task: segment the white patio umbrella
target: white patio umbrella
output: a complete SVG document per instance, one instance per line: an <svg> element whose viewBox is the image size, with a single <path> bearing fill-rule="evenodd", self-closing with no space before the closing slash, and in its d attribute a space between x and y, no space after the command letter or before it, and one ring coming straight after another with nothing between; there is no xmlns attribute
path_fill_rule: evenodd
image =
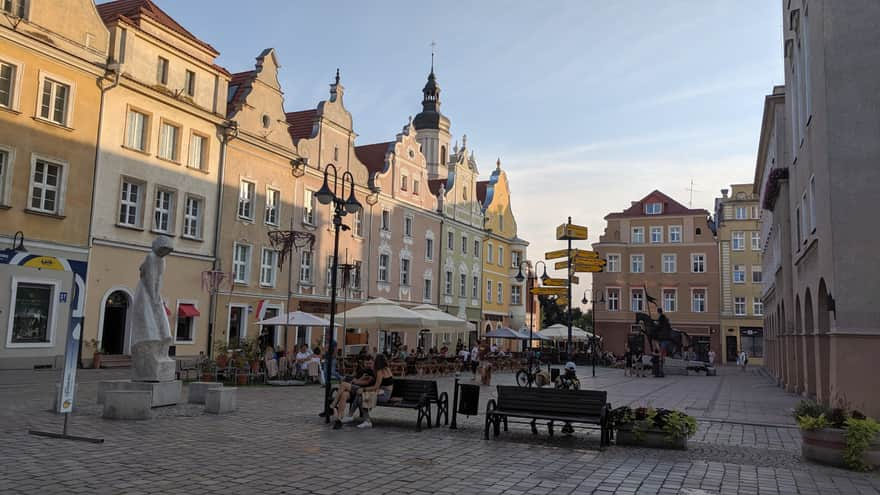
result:
<svg viewBox="0 0 880 495"><path fill-rule="evenodd" d="M531 340L551 340L550 338L543 335L540 332L534 331L531 334ZM529 335L530 333L528 328L521 328L518 332L524 340L529 340Z"/></svg>
<svg viewBox="0 0 880 495"><path fill-rule="evenodd" d="M554 324L538 332L539 334L552 340L568 340L568 328L566 325L558 324ZM586 340L590 338L591 334L577 327L572 326L572 339L576 341Z"/></svg>
<svg viewBox="0 0 880 495"><path fill-rule="evenodd" d="M336 315L337 319L345 318L347 327L366 329L374 329L389 330L430 328L430 319L417 312L402 307L384 298L374 298L357 307Z"/></svg>
<svg viewBox="0 0 880 495"><path fill-rule="evenodd" d="M257 322L256 325L271 326L283 326L287 325L294 326L331 326L328 320L300 311L295 311L286 314L280 315ZM341 325L336 323L337 327Z"/></svg>
<svg viewBox="0 0 880 495"><path fill-rule="evenodd" d="M430 330L448 333L467 333L470 329L469 322L456 317L440 310L434 306L428 304L424 304L412 308L412 311L419 313L426 321L429 325L424 327Z"/></svg>

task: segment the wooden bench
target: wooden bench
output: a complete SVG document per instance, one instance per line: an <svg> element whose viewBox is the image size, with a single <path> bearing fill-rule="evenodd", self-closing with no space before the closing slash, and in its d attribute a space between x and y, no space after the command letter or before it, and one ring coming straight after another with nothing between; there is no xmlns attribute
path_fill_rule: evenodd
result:
<svg viewBox="0 0 880 495"><path fill-rule="evenodd" d="M422 421L427 419L427 426L431 429L431 402L430 400L432 392L436 397L437 389L437 385L435 381L405 379L395 378L393 387L391 400L383 403L377 403L377 406L412 409L416 409L418 412L416 431L421 431Z"/></svg>
<svg viewBox="0 0 880 495"><path fill-rule="evenodd" d="M549 420L549 435L553 435L553 422L559 422L567 424L574 423L597 425L601 433L600 446L604 447L610 443L610 431L608 423L608 416L610 412L606 391L578 390L562 390L539 388L525 388L513 386L497 386L497 399L489 400L486 410L484 438L488 440L490 426L493 427L495 437L499 436L501 423L504 422L504 430L508 431L508 417L529 418L533 434L538 434L535 424L536 420Z"/></svg>

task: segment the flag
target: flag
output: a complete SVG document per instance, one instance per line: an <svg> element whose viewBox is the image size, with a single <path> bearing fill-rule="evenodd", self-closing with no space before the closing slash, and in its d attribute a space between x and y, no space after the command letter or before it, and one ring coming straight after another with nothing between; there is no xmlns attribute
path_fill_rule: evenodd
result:
<svg viewBox="0 0 880 495"><path fill-rule="evenodd" d="M172 315L170 310L168 306L166 301L163 300L163 306L167 316L170 320Z"/></svg>
<svg viewBox="0 0 880 495"><path fill-rule="evenodd" d="M260 300L257 306L256 312L257 316L256 315L257 321L261 321L265 319L265 312L266 314L268 300Z"/></svg>
<svg viewBox="0 0 880 495"><path fill-rule="evenodd" d="M649 295L647 289L646 284L644 284L644 291L647 302L652 303L656 305L656 299Z"/></svg>

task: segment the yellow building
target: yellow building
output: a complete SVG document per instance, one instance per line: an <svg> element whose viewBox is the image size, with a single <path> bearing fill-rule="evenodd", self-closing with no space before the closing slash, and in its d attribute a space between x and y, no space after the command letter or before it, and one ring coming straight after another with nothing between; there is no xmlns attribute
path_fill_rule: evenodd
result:
<svg viewBox="0 0 880 495"><path fill-rule="evenodd" d="M738 354L744 350L748 355L750 364L763 364L764 351L763 340L763 306L761 298L762 284L761 226L758 196L752 193L753 184L734 184L731 191L722 188L722 198L716 198L717 241L719 250L721 301L720 309L721 325L721 355L716 358L716 362L731 364L736 363Z"/></svg>
<svg viewBox="0 0 880 495"><path fill-rule="evenodd" d="M506 172L501 169L500 158L489 180L477 182L477 194L482 206L485 219L485 234L482 270L483 285L482 304L481 334L500 327L509 327L518 330L528 327L531 322L526 321L524 282L518 282L515 278L521 264L525 259L528 242L517 237L517 225L511 206L510 189Z"/></svg>
<svg viewBox="0 0 880 495"><path fill-rule="evenodd" d="M0 309L0 368L61 365L71 316L78 316L85 296L85 272L88 259L88 238L98 126L105 72L109 35L91 0L70 0L65 2L0 2ZM14 234L20 230L24 237L23 249L11 250Z"/></svg>

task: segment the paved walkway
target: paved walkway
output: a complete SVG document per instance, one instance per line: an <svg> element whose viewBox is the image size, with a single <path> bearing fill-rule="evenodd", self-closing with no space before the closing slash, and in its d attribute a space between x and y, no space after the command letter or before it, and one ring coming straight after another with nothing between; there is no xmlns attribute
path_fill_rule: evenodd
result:
<svg viewBox="0 0 880 495"><path fill-rule="evenodd" d="M316 387L249 387L239 389L239 412L221 416L206 415L200 406L181 405L156 410L153 421L129 422L102 420L95 399L97 380L125 377L127 370L101 371L82 370L79 375L78 411L71 419L71 434L105 438L103 445L48 439L26 434L28 428L59 431L62 419L49 411L56 372L0 372L0 493L344 493L635 494L880 494L880 477L808 464L800 459L799 433L793 428L789 410L799 400L773 386L769 378L758 368L745 372L722 370L718 377L625 378L620 370L599 370L598 378L581 378L584 388L607 388L613 405L630 404L682 408L701 418L700 429L686 452L618 447L598 451L598 434L577 432L574 436L533 436L524 428L517 428L495 440L483 441L481 417L459 417L459 429L436 428L415 433L414 413L383 408L374 413L376 428L331 430L316 415L324 391ZM482 405L493 393L492 387L481 388ZM441 378L440 389L451 390L451 378ZM511 383L512 374L496 376L498 382ZM580 369L578 374L589 377L589 369Z"/></svg>

